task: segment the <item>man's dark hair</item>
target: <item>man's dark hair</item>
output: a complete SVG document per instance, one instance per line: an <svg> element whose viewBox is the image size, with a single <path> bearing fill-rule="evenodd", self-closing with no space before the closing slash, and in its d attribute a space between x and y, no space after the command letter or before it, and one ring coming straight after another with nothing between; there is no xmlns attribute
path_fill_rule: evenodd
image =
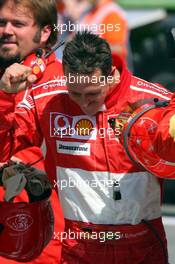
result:
<svg viewBox="0 0 175 264"><path fill-rule="evenodd" d="M67 43L63 52L63 59L62 59L64 71L66 68L69 72L73 73L90 74L94 72L97 68L101 69L102 75L107 77L110 73L112 68L112 59L110 47L106 40L103 39L98 36L91 33L87 31L82 31L84 32L78 32L71 41Z"/></svg>
<svg viewBox="0 0 175 264"><path fill-rule="evenodd" d="M26 8L30 10L34 17L35 21L36 24L42 29L44 26L49 25L51 29L51 34L46 44L47 47L50 47L56 43L57 39L57 30L54 30L54 25L57 25L57 11L56 4L55 0L10 0L16 5L23 6ZM0 0L0 9L6 4L7 0Z"/></svg>

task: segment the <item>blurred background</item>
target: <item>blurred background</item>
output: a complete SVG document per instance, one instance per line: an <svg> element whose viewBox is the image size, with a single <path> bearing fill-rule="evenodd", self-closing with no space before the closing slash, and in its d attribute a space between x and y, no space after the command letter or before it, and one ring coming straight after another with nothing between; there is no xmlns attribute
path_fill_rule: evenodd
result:
<svg viewBox="0 0 175 264"><path fill-rule="evenodd" d="M118 0L118 2L126 11L130 33L130 39L131 47L133 54L134 73L144 79L154 82L158 82L162 84L166 87L174 91L175 91L175 43L172 38L174 32L173 28L175 28L175 1L173 0L127 0Z"/></svg>

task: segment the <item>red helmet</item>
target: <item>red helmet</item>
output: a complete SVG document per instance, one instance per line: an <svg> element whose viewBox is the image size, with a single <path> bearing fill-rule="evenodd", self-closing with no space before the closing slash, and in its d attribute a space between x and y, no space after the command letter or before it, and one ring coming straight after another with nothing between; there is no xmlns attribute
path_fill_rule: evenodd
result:
<svg viewBox="0 0 175 264"><path fill-rule="evenodd" d="M161 119L161 115L164 110L164 106L166 106L168 102L160 102L151 105L145 104L138 108L131 116L125 124L122 134L121 139L124 144L125 149L127 153L131 160L140 164L147 170L155 175L159 177L165 178L175 178L175 164L162 159L155 153L153 145L153 141L158 124Z"/></svg>
<svg viewBox="0 0 175 264"><path fill-rule="evenodd" d="M12 259L19 262L26 262L30 261L40 255L45 246L46 246L52 237L53 233L54 225L54 221L52 208L49 199L51 192L47 191L47 195L43 196L43 194L41 200L37 199L31 202L30 196L29 199L30 202L21 202L17 203L0 201L0 255L6 258ZM29 197L29 193L27 190L28 195Z"/></svg>

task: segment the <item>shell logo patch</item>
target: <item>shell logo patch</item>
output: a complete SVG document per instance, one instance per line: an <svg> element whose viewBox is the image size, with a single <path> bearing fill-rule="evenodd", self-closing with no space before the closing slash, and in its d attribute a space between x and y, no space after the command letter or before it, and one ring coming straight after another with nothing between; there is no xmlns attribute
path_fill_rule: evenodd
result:
<svg viewBox="0 0 175 264"><path fill-rule="evenodd" d="M91 131L92 133L93 127L94 127L92 122L90 120L86 119L82 119L78 121L75 125L75 129L78 135L79 135L83 136L90 135Z"/></svg>

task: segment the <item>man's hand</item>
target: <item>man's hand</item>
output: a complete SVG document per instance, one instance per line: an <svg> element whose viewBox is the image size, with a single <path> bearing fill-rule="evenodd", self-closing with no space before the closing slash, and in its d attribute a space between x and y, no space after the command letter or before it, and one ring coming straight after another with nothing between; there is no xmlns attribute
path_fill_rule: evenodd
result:
<svg viewBox="0 0 175 264"><path fill-rule="evenodd" d="M33 73L32 75L32 69L29 67L18 63L14 63L6 69L0 81L0 90L3 90L8 93L16 93L20 91L24 90L34 82L38 79L37 78Z"/></svg>

